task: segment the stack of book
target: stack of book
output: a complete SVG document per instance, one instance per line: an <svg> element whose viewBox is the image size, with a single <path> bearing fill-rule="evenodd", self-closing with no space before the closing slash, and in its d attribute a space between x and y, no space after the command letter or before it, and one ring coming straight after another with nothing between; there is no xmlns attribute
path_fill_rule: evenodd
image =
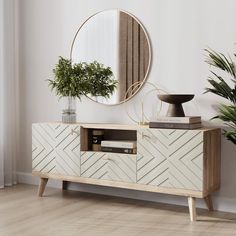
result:
<svg viewBox="0 0 236 236"><path fill-rule="evenodd" d="M149 123L149 127L152 128L165 128L182 129L194 129L201 128L202 126L201 121L201 117L199 116L187 116L185 117L159 117L154 121L152 121Z"/></svg>
<svg viewBox="0 0 236 236"><path fill-rule="evenodd" d="M103 140L101 143L101 151L106 152L122 153L131 154L136 154L137 152L137 142L135 141L129 141L121 140L123 141L113 140Z"/></svg>

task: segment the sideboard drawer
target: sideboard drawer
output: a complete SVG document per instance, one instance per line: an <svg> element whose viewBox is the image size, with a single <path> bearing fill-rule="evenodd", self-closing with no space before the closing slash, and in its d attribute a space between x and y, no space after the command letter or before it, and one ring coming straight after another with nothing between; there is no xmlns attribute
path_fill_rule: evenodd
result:
<svg viewBox="0 0 236 236"><path fill-rule="evenodd" d="M136 155L126 154L111 153L99 152L81 152L81 177L100 179L111 180L125 182L129 182L136 183Z"/></svg>
<svg viewBox="0 0 236 236"><path fill-rule="evenodd" d="M87 151L85 152L81 152L81 161L80 159L81 167L81 175L82 177L100 179L108 179L107 162L107 161L105 158L106 154L101 152L91 152Z"/></svg>
<svg viewBox="0 0 236 236"><path fill-rule="evenodd" d="M107 153L106 156L108 159L108 168L109 178L112 180L125 182L136 183L136 155L127 154Z"/></svg>

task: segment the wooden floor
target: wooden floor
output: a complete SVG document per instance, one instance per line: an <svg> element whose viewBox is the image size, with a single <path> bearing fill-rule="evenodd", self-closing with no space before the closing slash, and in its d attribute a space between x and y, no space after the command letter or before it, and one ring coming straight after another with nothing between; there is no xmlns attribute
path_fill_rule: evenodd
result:
<svg viewBox="0 0 236 236"><path fill-rule="evenodd" d="M24 185L18 185L12 188L6 188L0 191L0 236L85 236L150 236L167 236L171 235L178 236L236 236L236 214L222 213L219 212L209 213L205 210L198 210L198 221L190 223L189 218L188 208L184 207L164 204L160 204L134 200L89 194L72 191L62 191L58 189L46 188L45 197L41 198L36 196L37 190L36 186Z"/></svg>

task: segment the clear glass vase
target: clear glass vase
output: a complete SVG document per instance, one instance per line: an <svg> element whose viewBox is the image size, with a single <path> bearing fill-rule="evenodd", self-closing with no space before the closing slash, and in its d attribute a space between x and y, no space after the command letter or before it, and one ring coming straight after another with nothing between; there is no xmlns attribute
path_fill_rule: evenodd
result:
<svg viewBox="0 0 236 236"><path fill-rule="evenodd" d="M76 121L76 98L69 96L67 97L63 97L62 100L62 122L65 123L75 123Z"/></svg>

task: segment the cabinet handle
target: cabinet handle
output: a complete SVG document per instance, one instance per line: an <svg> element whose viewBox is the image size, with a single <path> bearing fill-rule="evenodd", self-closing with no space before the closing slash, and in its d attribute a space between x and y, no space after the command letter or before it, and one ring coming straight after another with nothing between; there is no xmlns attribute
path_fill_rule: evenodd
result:
<svg viewBox="0 0 236 236"><path fill-rule="evenodd" d="M71 129L71 135L76 134L77 134L78 137L80 135L79 131L77 131L73 129Z"/></svg>
<svg viewBox="0 0 236 236"><path fill-rule="evenodd" d="M112 158L104 156L102 159L105 160L114 161Z"/></svg>
<svg viewBox="0 0 236 236"><path fill-rule="evenodd" d="M142 139L147 138L151 139L151 137L150 136L145 134L142 132Z"/></svg>

